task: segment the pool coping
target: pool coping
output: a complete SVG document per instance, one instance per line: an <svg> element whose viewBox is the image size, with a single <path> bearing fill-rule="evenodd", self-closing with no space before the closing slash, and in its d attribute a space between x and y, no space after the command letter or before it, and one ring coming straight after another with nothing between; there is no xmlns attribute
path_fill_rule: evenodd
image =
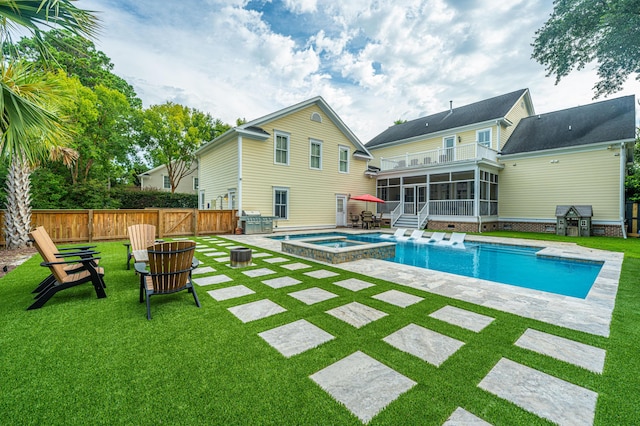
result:
<svg viewBox="0 0 640 426"><path fill-rule="evenodd" d="M606 251L581 247L574 243L569 243L472 235L465 240L502 244L540 247L545 256L603 262L603 266L586 298L582 299L447 273L376 259L364 259L336 264L315 261L327 265L447 297L487 307L571 329L605 337L609 336L612 316L615 303L624 253ZM226 238L276 252L282 253L280 240L269 239L269 235L225 235ZM338 229L327 229L326 232L335 232L361 234L366 232Z"/></svg>

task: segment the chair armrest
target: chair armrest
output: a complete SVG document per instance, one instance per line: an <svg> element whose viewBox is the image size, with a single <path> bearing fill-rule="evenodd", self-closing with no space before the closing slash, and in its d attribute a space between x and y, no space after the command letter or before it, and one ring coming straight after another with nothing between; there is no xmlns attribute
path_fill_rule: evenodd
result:
<svg viewBox="0 0 640 426"><path fill-rule="evenodd" d="M56 248L60 251L68 251L72 250L87 251L90 249L97 247L98 246L92 245L94 246L80 246L64 248Z"/></svg>
<svg viewBox="0 0 640 426"><path fill-rule="evenodd" d="M59 253L54 253L55 258L78 257L82 257L86 258L88 256L92 257L94 255L99 254L99 252L93 251L83 251L79 252L75 252Z"/></svg>
<svg viewBox="0 0 640 426"><path fill-rule="evenodd" d="M192 264L191 268L194 269L198 267L200 263L200 261L195 257L193 257Z"/></svg>
<svg viewBox="0 0 640 426"><path fill-rule="evenodd" d="M139 262L134 264L134 268L136 272L142 274L140 275L145 275L149 274L149 271L145 268L147 268L147 264L142 262Z"/></svg>
<svg viewBox="0 0 640 426"><path fill-rule="evenodd" d="M43 262L39 265L44 266L49 266L63 264L70 264L81 263L85 264L92 265L95 260L97 260L102 259L99 257L92 257L88 258L82 258L70 260L66 260L58 262Z"/></svg>

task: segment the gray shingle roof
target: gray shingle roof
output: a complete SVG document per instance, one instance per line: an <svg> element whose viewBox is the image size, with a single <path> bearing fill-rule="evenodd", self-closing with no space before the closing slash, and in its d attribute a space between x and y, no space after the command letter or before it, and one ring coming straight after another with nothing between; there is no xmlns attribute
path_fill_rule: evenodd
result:
<svg viewBox="0 0 640 426"><path fill-rule="evenodd" d="M447 110L390 127L366 143L367 149L397 141L401 141L418 136L425 135L472 124L503 118L520 98L528 89L523 89L460 107Z"/></svg>
<svg viewBox="0 0 640 426"><path fill-rule="evenodd" d="M540 115L529 117L522 119L502 149L501 154L511 154L584 145L602 142L608 142L635 139L635 100L634 95L618 98Z"/></svg>
<svg viewBox="0 0 640 426"><path fill-rule="evenodd" d="M572 208L576 212L578 216L583 217L593 217L592 205L577 205L573 206L567 205L557 205L555 215L557 217L565 217Z"/></svg>

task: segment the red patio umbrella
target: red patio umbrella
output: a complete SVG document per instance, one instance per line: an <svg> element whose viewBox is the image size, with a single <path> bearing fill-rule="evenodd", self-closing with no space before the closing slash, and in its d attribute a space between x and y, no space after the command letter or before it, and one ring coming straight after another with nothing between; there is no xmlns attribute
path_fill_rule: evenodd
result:
<svg viewBox="0 0 640 426"><path fill-rule="evenodd" d="M367 202L366 207L367 211L368 209L368 202L383 203L385 203L385 201L372 195L368 194L364 194L362 195L354 196L350 198L350 200L363 201Z"/></svg>

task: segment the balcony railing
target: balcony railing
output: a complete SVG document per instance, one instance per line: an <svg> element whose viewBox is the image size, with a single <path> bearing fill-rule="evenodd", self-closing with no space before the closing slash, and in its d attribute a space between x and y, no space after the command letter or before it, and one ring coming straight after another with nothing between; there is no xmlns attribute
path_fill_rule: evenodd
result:
<svg viewBox="0 0 640 426"><path fill-rule="evenodd" d="M381 171L404 168L412 168L427 167L442 164L453 163L459 161L485 159L497 161L497 151L477 143L472 143L449 148L439 148L434 150L412 153L386 158L382 157L380 161Z"/></svg>
<svg viewBox="0 0 640 426"><path fill-rule="evenodd" d="M474 204L473 200L433 200L429 202L429 216L437 215L460 216L473 216Z"/></svg>

